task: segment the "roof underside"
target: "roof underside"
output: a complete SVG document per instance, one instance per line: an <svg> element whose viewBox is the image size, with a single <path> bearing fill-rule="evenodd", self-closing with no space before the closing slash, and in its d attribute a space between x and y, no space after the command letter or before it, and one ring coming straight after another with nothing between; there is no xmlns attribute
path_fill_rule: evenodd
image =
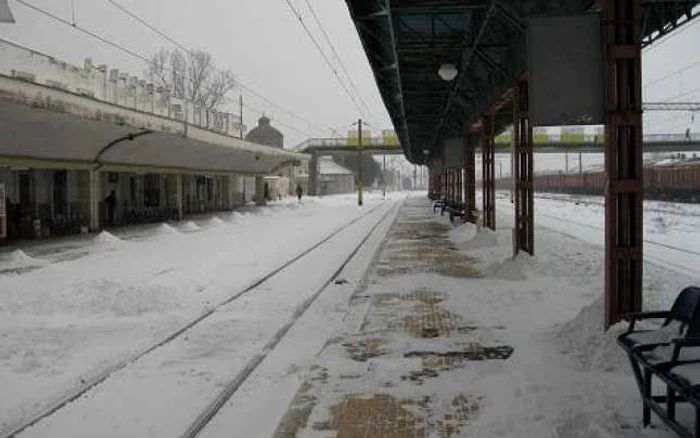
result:
<svg viewBox="0 0 700 438"><path fill-rule="evenodd" d="M413 163L423 163L423 149L432 149L446 138L460 136L465 124L477 121L494 100L512 86L515 77L526 69L526 18L533 16L556 16L594 12L596 3L592 0L368 0L345 0L374 73L376 81L406 156ZM643 45L647 45L697 16L700 11L693 9L700 0L643 0ZM449 62L457 66L459 74L453 82L442 81L437 74L438 66ZM496 115L496 132L505 128L511 117Z"/></svg>
<svg viewBox="0 0 700 438"><path fill-rule="evenodd" d="M108 115L108 111L124 110L124 108L103 104L87 98L73 95L34 84L14 81L6 78L2 85L7 89L0 89L0 120L11 129L5 129L0 137L0 167L4 158L69 162L84 165L107 165L176 170L184 172L217 173L268 174L287 164L307 157L302 154L252 143L190 126L183 132L166 131L155 122L150 126L139 127L122 122L114 122ZM31 99L26 96L39 96L50 97L53 104L52 109L39 107L40 99ZM163 119L156 119L161 124L173 123L180 126L180 122ZM99 110L87 111L87 104L100 105Z"/></svg>

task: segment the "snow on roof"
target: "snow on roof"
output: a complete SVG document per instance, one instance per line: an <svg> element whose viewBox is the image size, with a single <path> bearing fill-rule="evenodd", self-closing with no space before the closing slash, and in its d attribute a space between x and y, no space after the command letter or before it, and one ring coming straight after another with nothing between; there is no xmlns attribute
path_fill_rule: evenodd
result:
<svg viewBox="0 0 700 438"><path fill-rule="evenodd" d="M319 162L319 173L323 175L353 175L353 172L346 168L334 162L330 156L326 156L324 157L320 157Z"/></svg>

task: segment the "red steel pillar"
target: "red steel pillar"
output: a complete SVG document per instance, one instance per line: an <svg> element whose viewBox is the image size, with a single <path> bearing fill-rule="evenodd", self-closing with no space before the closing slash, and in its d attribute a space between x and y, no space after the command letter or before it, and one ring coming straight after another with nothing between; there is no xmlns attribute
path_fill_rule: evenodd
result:
<svg viewBox="0 0 700 438"><path fill-rule="evenodd" d="M609 326L619 321L624 313L642 311L643 251L643 177L641 53L642 25L642 13L641 0L601 0L602 35L605 60L606 143L605 148L605 165L607 177L605 196L606 221L605 226L605 327Z"/></svg>
<svg viewBox="0 0 700 438"><path fill-rule="evenodd" d="M529 118L528 84L526 79L520 79L516 85L513 97L513 167L514 196L515 226L513 232L513 242L514 256L522 250L532 255L534 254L534 207L533 184L533 155L532 128Z"/></svg>
<svg viewBox="0 0 700 438"><path fill-rule="evenodd" d="M463 149L464 155L463 159L465 172L464 179L465 218L465 221L475 222L475 218L473 213L476 209L475 154L475 135L470 131L471 126L465 123L463 137Z"/></svg>
<svg viewBox="0 0 700 438"><path fill-rule="evenodd" d="M448 190L448 199L449 203L454 201L453 184L453 170L448 168L447 172Z"/></svg>
<svg viewBox="0 0 700 438"><path fill-rule="evenodd" d="M463 170L460 166L460 168L455 169L456 178L455 185L456 199L456 203L461 206L463 198L462 193L462 188Z"/></svg>
<svg viewBox="0 0 700 438"><path fill-rule="evenodd" d="M495 217L495 163L494 140L494 118L492 114L486 114L483 118L482 167L483 197L483 222L484 226L493 230L496 230Z"/></svg>
<svg viewBox="0 0 700 438"><path fill-rule="evenodd" d="M452 203L455 204L459 202L459 192L458 194L459 186L459 178L458 169L453 167L452 172Z"/></svg>

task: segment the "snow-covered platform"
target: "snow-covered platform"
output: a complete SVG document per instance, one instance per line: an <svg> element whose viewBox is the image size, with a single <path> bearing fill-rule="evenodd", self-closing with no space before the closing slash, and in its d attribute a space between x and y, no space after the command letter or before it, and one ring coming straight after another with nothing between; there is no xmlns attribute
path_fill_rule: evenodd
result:
<svg viewBox="0 0 700 438"><path fill-rule="evenodd" d="M655 418L655 429L641 430L641 402L625 357L614 341L623 324L602 332L602 209L597 198L552 197L538 198L536 256L511 257L512 212L506 193L498 197L498 232L477 229L471 225L454 226L434 211L423 193L408 196L367 194L365 206L359 209L352 195L281 202L270 207L182 223L93 236L61 245L30 247L0 256L0 437L20 427L22 437L103 436L196 436L185 432L217 398L222 401L196 437L289 437L585 437L673 437ZM693 238L698 216L694 205L648 203L645 309L667 309L678 291L698 278ZM157 348L147 350L201 316L201 321ZM220 398L229 386L234 392Z"/></svg>
<svg viewBox="0 0 700 438"><path fill-rule="evenodd" d="M447 218L433 214L430 202L421 196L407 199L362 285L352 295L341 333L333 337L299 374L301 385L273 437L461 437L673 437L664 426L650 430L641 430L641 402L624 354L615 343L615 338L625 327L621 324L602 332L602 247L576 238L575 228L568 233L543 227L537 229L537 257L511 257L511 204L501 196L498 232L477 229L470 224L452 227ZM666 308L681 287L693 282L693 278L648 262L646 269L647 308ZM585 199L552 199L543 211L560 220L570 218L564 211L579 208ZM588 228L596 226L596 209L589 206L588 218L580 213L574 220L587 221Z"/></svg>

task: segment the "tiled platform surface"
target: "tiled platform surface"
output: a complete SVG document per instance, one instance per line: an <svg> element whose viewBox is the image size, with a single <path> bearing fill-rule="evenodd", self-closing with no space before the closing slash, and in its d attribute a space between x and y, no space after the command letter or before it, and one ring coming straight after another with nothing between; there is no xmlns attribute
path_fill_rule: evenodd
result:
<svg viewBox="0 0 700 438"><path fill-rule="evenodd" d="M346 332L328 342L305 377L304 382L274 436L278 438L299 436L316 437L336 437L399 438L437 436L446 438L460 435L460 430L484 410L484 400L480 394L470 392L468 386L459 382L459 370L470 363L495 364L511 356L513 349L500 343L498 335L505 327L490 327L485 331L466 317L450 310L445 302L455 290L445 291L440 287L443 279L461 280L465 287L470 287L469 279L478 279L480 274L474 263L454 246L449 238L450 224L444 218L434 215L428 199L411 197L404 203L362 286L354 293L345 322Z"/></svg>

